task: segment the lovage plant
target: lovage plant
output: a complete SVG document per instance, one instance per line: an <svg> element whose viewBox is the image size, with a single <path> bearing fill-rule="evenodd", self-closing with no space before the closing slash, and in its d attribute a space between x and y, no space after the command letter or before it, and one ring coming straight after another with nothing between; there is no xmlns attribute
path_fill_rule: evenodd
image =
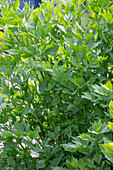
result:
<svg viewBox="0 0 113 170"><path fill-rule="evenodd" d="M3 30L0 33L0 116L0 138L1 144L0 165L1 169L48 169L73 169L73 166L65 161L71 162L74 156L78 161L84 155L73 152L69 152L62 147L66 143L71 142L71 136L76 137L80 134L86 133L91 127L94 121L101 120L97 125L107 129L106 123L108 120L108 109L107 105L112 99L112 94L104 89L99 89L100 85L110 81L112 85L113 45L112 38L113 20L112 16L113 12L113 5L111 1L107 0L87 0L90 5L83 6L84 0L78 1L70 0L65 3L60 2L55 6L53 1L44 1L37 10L31 9L27 3L21 12L19 8L20 4L19 0L16 0L13 4L5 2L0 4L1 15L0 20L0 28ZM98 163L97 157L101 158L100 151L96 153L95 160L97 160L95 167L102 165L100 160ZM99 136L90 134L89 138L94 140ZM79 147L83 147L80 143L76 143ZM104 93L107 95L108 99L102 94ZM110 164L105 162L105 167ZM95 88L95 94L91 91ZM93 142L93 146L97 143ZM101 128L98 133L101 133ZM79 164L79 169L82 168ZM90 153L91 159L93 159Z"/></svg>

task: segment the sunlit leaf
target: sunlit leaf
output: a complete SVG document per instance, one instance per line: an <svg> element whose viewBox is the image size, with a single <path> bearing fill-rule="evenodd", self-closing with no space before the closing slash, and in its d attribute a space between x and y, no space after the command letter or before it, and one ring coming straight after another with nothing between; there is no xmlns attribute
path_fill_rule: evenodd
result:
<svg viewBox="0 0 113 170"><path fill-rule="evenodd" d="M15 0L17 1L14 1L13 5L13 9L16 10L18 7L19 9L20 4L20 0Z"/></svg>
<svg viewBox="0 0 113 170"><path fill-rule="evenodd" d="M113 130L113 123L112 122L108 122L109 126L110 129Z"/></svg>

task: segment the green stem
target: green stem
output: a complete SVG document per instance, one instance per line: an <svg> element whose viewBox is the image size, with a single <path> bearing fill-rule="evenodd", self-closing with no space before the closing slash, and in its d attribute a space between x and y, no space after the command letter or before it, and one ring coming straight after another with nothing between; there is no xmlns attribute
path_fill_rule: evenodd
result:
<svg viewBox="0 0 113 170"><path fill-rule="evenodd" d="M97 153L99 153L99 147L98 143L99 139L99 135L97 135L97 139L96 148Z"/></svg>

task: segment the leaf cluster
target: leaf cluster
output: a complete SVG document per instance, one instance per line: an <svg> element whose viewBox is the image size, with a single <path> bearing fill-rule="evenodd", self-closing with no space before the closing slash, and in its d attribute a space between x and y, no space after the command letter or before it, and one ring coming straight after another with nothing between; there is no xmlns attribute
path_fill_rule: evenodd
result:
<svg viewBox="0 0 113 170"><path fill-rule="evenodd" d="M54 1L45 1L35 10L31 9L26 2L25 7L21 12L19 9L20 0L16 0L13 4L10 2L8 6L6 3L0 5L1 14L0 21L0 26L3 30L0 34L0 124L0 139L1 143L0 156L0 168L4 170L9 169L15 170L28 169L52 169L56 170L69 169L91 169L108 168L112 167L113 159L110 149L112 148L112 132L113 128L112 117L113 107L112 109L113 91L112 85L113 69L113 17L113 2L106 0L88 0L89 5L82 7L84 0L78 1L72 0L65 2L60 2L54 7ZM110 115L109 112L109 102L110 104Z"/></svg>

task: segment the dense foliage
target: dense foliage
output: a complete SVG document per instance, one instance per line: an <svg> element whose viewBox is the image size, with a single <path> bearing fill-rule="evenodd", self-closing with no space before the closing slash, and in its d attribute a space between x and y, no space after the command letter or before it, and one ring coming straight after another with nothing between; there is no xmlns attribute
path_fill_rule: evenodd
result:
<svg viewBox="0 0 113 170"><path fill-rule="evenodd" d="M3 170L29 170L33 169L60 170L72 170L105 169L109 170L113 165L113 76L113 3L108 0L87 0L90 5L83 6L84 0L74 1L76 0L70 0L65 3L59 3L54 7L54 1L44 1L39 8L33 10L25 3L26 8L19 12L19 0L16 0L13 5L5 3L0 5L1 14L0 21L0 26L3 30L0 34L0 124L0 140L1 144L0 151L0 169Z"/></svg>

